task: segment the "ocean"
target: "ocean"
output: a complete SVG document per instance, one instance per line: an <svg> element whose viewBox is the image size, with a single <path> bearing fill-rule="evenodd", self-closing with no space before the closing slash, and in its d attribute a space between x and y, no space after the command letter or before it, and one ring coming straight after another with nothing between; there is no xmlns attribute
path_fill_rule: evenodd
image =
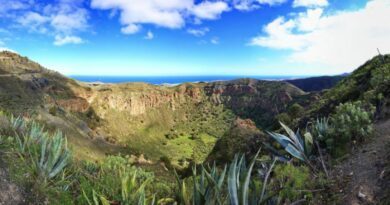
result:
<svg viewBox="0 0 390 205"><path fill-rule="evenodd" d="M221 81L232 80L242 78L252 78L262 80L283 80L303 78L309 77L311 76L83 76L73 75L68 77L70 77L76 80L84 82L93 83L122 83L137 82L141 82L158 85L167 84L178 84L190 82L208 82Z"/></svg>

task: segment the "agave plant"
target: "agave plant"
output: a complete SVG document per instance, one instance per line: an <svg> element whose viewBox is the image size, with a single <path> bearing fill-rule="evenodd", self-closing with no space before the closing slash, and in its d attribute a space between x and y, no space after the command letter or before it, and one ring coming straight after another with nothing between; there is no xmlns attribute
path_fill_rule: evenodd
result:
<svg viewBox="0 0 390 205"><path fill-rule="evenodd" d="M179 187L178 191L177 196L181 204L190 205L206 205L223 204L224 198L224 183L227 167L225 166L222 172L219 173L217 169L215 162L211 168L209 167L210 173L203 165L201 168L200 174L198 177L197 168L193 166L193 177L192 175L193 182L192 199L187 190L187 185L185 181L180 179L176 172L175 172L177 180Z"/></svg>
<svg viewBox="0 0 390 205"><path fill-rule="evenodd" d="M92 190L92 194L91 198L86 194L84 190L82 190L83 196L86 201L88 205L109 205L111 204L104 196L97 193L96 192L95 190Z"/></svg>
<svg viewBox="0 0 390 205"><path fill-rule="evenodd" d="M142 184L138 183L137 176L137 171L136 171L132 173L126 173L122 171L121 170L119 175L121 179L121 204L127 205L131 205L136 203L140 205L146 204L145 193L145 187L151 182L151 178L148 178L141 183ZM153 196L152 203L153 205L154 203L154 198Z"/></svg>
<svg viewBox="0 0 390 205"><path fill-rule="evenodd" d="M314 166L312 166L308 157L312 149L313 143L313 139L312 135L308 132L304 135L305 139L300 135L299 130L296 133L292 131L289 127L280 122L281 125L288 135L287 136L285 135L273 132L268 132L268 134L280 144L285 150L287 152L292 156L300 160L305 162L314 170L316 170Z"/></svg>
<svg viewBox="0 0 390 205"><path fill-rule="evenodd" d="M317 119L312 125L311 132L317 136L319 140L325 140L325 139L329 134L331 127L329 123L329 118L323 117L325 118L317 118Z"/></svg>
<svg viewBox="0 0 390 205"><path fill-rule="evenodd" d="M215 163L214 163L210 173L202 166L200 178L198 181L197 178L196 167L194 167L193 172L193 178L194 182L193 186L194 190L193 201L193 205L202 204L223 204L223 188L227 167L225 166L222 172L218 173Z"/></svg>
<svg viewBox="0 0 390 205"><path fill-rule="evenodd" d="M254 166L260 151L259 151L252 160L249 166L250 167L246 167L245 160L245 156L243 155L239 158L237 154L235 157L229 168L228 179L229 201L231 205L256 205L261 204L265 202L266 190L267 185L270 174L276 161L276 158L269 167L265 169L260 169L256 170L262 175L262 188L259 187L251 178L253 171Z"/></svg>
<svg viewBox="0 0 390 205"><path fill-rule="evenodd" d="M268 203L271 197L266 194L266 189L271 172L277 160L276 157L268 167L265 163L262 163L262 167L257 168L256 172L254 170L255 164L258 159L260 149L248 166L246 164L245 155L235 155L235 156L227 171L227 167L226 165L222 171L218 172L214 162L213 168L206 169L204 166L201 166L201 171L198 177L195 167L193 169L193 189L191 195L185 181L180 179L176 173L176 175L179 186L177 197L181 205L204 205L219 204L242 205L258 205ZM255 173L258 173L259 178L252 179L252 177ZM227 175L227 183L224 182L226 173ZM209 173L208 170L212 170ZM261 181L263 183L257 183Z"/></svg>
<svg viewBox="0 0 390 205"><path fill-rule="evenodd" d="M19 131L24 130L24 127L25 129L27 123L25 121L22 117L19 116L15 118L13 115L11 115L10 120L11 126L14 130Z"/></svg>
<svg viewBox="0 0 390 205"><path fill-rule="evenodd" d="M59 130L53 136L49 136L43 133L39 138L40 139L35 150L33 147L30 150L30 154L33 156L34 164L38 171L40 176L44 178L45 180L50 179L54 177L63 170L68 163L70 156L70 152L67 146L67 140Z"/></svg>

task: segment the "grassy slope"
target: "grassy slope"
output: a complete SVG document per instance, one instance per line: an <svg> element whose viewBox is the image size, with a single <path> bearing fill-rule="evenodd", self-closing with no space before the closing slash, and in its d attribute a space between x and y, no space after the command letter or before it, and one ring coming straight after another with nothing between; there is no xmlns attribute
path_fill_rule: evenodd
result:
<svg viewBox="0 0 390 205"><path fill-rule="evenodd" d="M377 106L378 111L383 113L376 113L384 116L381 117L388 117L390 90L390 55L386 55L382 57L378 56L373 58L361 66L350 75L341 81L333 88L325 92L321 100L317 103L313 104L310 112L312 116L320 114L326 115L333 111L336 106L342 103L359 100L366 100Z"/></svg>

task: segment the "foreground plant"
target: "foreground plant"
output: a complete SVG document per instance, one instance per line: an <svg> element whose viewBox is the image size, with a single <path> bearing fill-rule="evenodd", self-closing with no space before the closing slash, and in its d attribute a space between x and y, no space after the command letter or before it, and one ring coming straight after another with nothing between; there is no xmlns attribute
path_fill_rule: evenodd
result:
<svg viewBox="0 0 390 205"><path fill-rule="evenodd" d="M259 151L252 160L248 168L245 164L245 159L244 155L239 159L238 155L236 155L233 161L230 165L229 169L228 180L229 200L231 205L253 205L262 204L267 200L265 199L266 189L270 174L275 164L276 160L275 158L269 168L265 169L258 169L257 171L262 175L263 179L261 189L258 182L257 184L256 181L251 179L254 166L260 151Z"/></svg>
<svg viewBox="0 0 390 205"><path fill-rule="evenodd" d="M256 205L268 203L271 196L266 191L271 172L276 162L276 158L268 167L264 162L260 167L255 168L255 165L258 160L259 151L254 157L248 167L244 155L236 155L230 165L225 167L219 172L214 163L213 167L208 169L201 165L201 170L199 175L197 175L196 168L193 168L193 174L192 178L193 187L190 191L185 180L181 180L177 175L178 186L179 185L177 196L180 204L187 205L204 205L221 204L240 205ZM252 176L258 176L255 178Z"/></svg>
<svg viewBox="0 0 390 205"><path fill-rule="evenodd" d="M311 153L313 145L313 139L312 135L308 132L304 134L304 138L300 135L299 130L297 132L293 132L290 128L281 122L280 123L282 127L285 131L286 131L287 135L285 135L273 132L268 132L268 134L280 144L285 150L288 153L292 156L308 164L315 172L316 168L311 164L309 157Z"/></svg>
<svg viewBox="0 0 390 205"><path fill-rule="evenodd" d="M31 151L34 158L34 163L39 171L39 175L45 179L51 179L61 172L68 163L70 156L70 152L67 146L67 140L59 130L53 136L49 136L44 134L41 137L39 142L38 147L35 152Z"/></svg>

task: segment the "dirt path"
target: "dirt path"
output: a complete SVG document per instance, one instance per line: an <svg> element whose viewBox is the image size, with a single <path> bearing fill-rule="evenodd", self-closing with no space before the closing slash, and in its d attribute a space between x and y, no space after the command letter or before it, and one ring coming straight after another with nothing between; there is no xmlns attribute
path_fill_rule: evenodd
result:
<svg viewBox="0 0 390 205"><path fill-rule="evenodd" d="M20 205L25 204L25 200L23 196L23 191L15 184L10 181L6 167L6 164L0 158L0 205ZM0 157L2 153L0 151Z"/></svg>
<svg viewBox="0 0 390 205"><path fill-rule="evenodd" d="M386 163L389 163L390 139L390 120L386 121L377 123L374 128L375 130L375 137L366 144L352 152L350 157L349 157L334 168L333 174L339 185L339 192L341 196L340 204L351 205L374 204L380 204L384 202L381 199L387 191L388 194L390 184L388 178L384 175L388 175L390 170L385 170Z"/></svg>

